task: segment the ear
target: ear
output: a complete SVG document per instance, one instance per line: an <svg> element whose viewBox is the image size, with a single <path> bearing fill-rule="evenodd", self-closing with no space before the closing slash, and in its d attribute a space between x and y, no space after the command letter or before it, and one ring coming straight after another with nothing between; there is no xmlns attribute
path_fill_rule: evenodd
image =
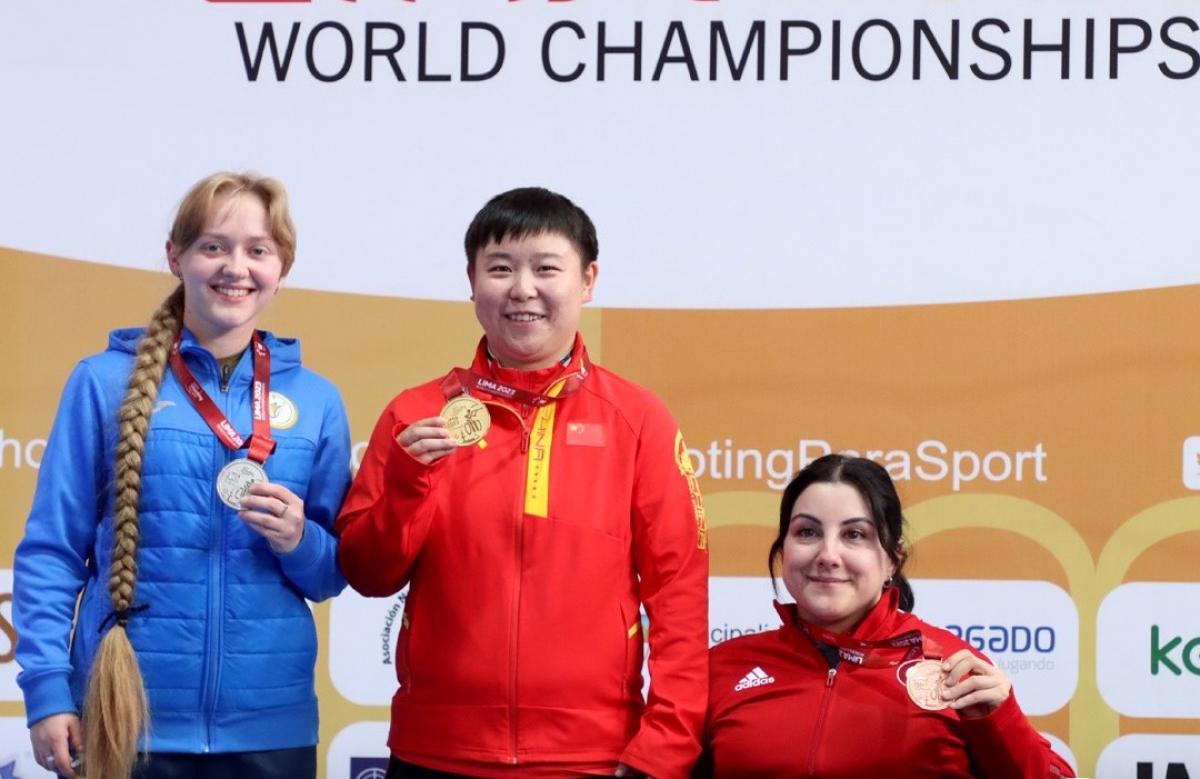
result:
<svg viewBox="0 0 1200 779"><path fill-rule="evenodd" d="M583 286L584 284L582 303L588 303L593 299L595 287L599 272L598 261L593 261L583 270Z"/></svg>
<svg viewBox="0 0 1200 779"><path fill-rule="evenodd" d="M468 262L466 269L466 272L468 279L471 292L469 299L473 301L474 300L475 278L475 262Z"/></svg>
<svg viewBox="0 0 1200 779"><path fill-rule="evenodd" d="M175 248L172 242L168 239L165 244L165 250L167 257L169 268L174 276L181 279L181 270L179 260L179 253Z"/></svg>

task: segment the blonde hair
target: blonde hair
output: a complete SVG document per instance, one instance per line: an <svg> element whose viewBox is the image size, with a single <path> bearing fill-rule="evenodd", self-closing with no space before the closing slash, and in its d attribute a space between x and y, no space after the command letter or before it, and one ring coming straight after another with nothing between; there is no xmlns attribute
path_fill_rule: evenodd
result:
<svg viewBox="0 0 1200 779"><path fill-rule="evenodd" d="M217 201L246 194L257 196L262 202L267 212L267 225L282 262L282 275L287 275L294 261L296 242L295 228L290 216L287 193L282 184L271 178L248 174L221 172L209 176L197 183L181 202L169 238L177 251L183 252L203 233Z"/></svg>
<svg viewBox="0 0 1200 779"><path fill-rule="evenodd" d="M153 407L156 401L171 349L182 328L185 308L184 289L181 284L158 307L138 344L126 394L117 414L119 435L115 454L114 483L113 546L108 588L114 611L115 624L103 637L92 665L83 707L84 773L88 779L128 779L136 760L139 741L149 723L149 706L138 661L125 627L131 615L147 606L135 606L142 462ZM295 234L283 186L273 179L245 174L216 173L198 182L182 200L170 233L171 242L181 250L191 245L204 230L218 201L246 193L258 196L266 207L268 224L286 274L294 260Z"/></svg>

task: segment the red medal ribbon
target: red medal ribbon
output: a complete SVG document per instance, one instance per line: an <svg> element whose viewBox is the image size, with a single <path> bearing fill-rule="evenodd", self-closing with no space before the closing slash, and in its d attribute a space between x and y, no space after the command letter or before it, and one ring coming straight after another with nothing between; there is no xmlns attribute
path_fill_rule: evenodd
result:
<svg viewBox="0 0 1200 779"><path fill-rule="evenodd" d="M865 641L848 635L835 633L807 623L797 617L795 623L798 629L815 644L824 644L836 648L841 659L864 667L875 668L895 667L925 656L925 642L920 631L915 629L885 640ZM929 650L940 652L940 648L930 642Z"/></svg>
<svg viewBox="0 0 1200 779"><path fill-rule="evenodd" d="M248 458L261 465L276 448L276 443L272 436L269 421L270 350L255 331L251 343L254 374L251 391L253 431L249 441ZM224 446L235 451L246 447L246 440L217 406L188 368L180 353L182 332L172 346L169 359L173 373L200 414Z"/></svg>
<svg viewBox="0 0 1200 779"><path fill-rule="evenodd" d="M455 368L443 381L441 386L444 396L448 399L461 394L471 395L480 392L523 406L539 408L573 393L581 387L590 371L585 350L581 357L580 369L567 377L561 391L554 397L512 386L490 377L486 377L467 369Z"/></svg>

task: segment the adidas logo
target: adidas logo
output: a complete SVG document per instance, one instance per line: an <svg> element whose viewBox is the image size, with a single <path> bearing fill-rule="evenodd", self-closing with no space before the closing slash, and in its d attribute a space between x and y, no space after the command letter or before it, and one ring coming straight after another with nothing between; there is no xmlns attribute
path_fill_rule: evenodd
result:
<svg viewBox="0 0 1200 779"><path fill-rule="evenodd" d="M774 677L766 674L761 667L756 667L739 681L735 688L735 692L774 683L776 681Z"/></svg>

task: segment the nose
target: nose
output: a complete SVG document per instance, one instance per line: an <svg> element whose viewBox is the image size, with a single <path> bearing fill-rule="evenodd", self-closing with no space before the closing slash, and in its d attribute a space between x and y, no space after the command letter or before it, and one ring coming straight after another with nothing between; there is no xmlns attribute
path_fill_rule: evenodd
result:
<svg viewBox="0 0 1200 779"><path fill-rule="evenodd" d="M823 537L818 546L816 561L819 567L829 569L840 567L840 546L837 535Z"/></svg>
<svg viewBox="0 0 1200 779"><path fill-rule="evenodd" d="M226 258L223 269L226 275L238 278L241 278L247 275L249 258L244 249L236 246L226 254Z"/></svg>
<svg viewBox="0 0 1200 779"><path fill-rule="evenodd" d="M535 281L533 274L527 270L523 269L519 269L513 273L509 294L511 299L518 300L527 300L536 296L537 292Z"/></svg>

